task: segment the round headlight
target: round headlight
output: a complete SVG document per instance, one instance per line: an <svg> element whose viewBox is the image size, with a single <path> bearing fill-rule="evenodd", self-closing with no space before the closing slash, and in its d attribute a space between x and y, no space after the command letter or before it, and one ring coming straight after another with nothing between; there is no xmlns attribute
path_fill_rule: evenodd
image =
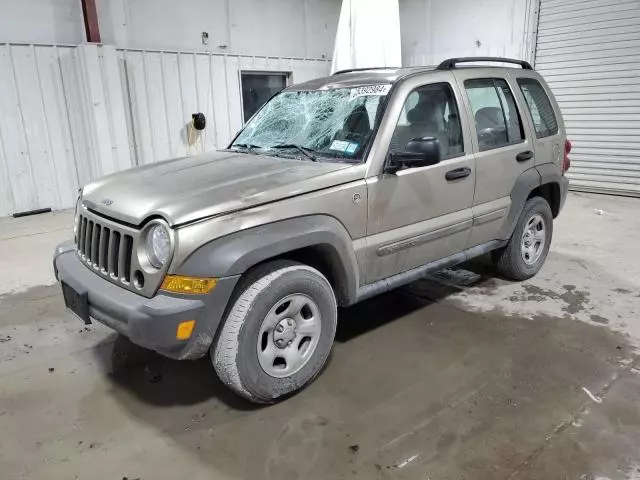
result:
<svg viewBox="0 0 640 480"><path fill-rule="evenodd" d="M161 268L167 261L171 252L171 241L169 232L167 227L162 224L157 224L149 229L146 239L146 249L149 262L156 268Z"/></svg>

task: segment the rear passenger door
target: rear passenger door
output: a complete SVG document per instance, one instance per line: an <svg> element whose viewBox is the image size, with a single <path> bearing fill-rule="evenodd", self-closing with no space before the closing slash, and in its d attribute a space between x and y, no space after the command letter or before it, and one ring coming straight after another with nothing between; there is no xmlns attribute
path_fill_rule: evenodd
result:
<svg viewBox="0 0 640 480"><path fill-rule="evenodd" d="M496 74L501 70L472 68L453 71L464 95L465 106L473 126L472 141L476 164L476 179L473 206L473 222L468 247L473 247L500 238L500 233L505 222L511 205L511 194L519 175L535 165L533 144L526 134L526 129L514 95L514 87L506 75Z"/></svg>

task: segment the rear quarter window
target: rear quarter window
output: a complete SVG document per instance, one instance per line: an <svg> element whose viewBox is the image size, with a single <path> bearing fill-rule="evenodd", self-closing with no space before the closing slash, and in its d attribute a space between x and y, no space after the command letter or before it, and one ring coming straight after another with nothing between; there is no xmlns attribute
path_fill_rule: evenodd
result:
<svg viewBox="0 0 640 480"><path fill-rule="evenodd" d="M530 78L518 78L517 82L524 97L534 123L537 138L542 138L554 135L558 133L558 123L550 100L545 90L537 80Z"/></svg>

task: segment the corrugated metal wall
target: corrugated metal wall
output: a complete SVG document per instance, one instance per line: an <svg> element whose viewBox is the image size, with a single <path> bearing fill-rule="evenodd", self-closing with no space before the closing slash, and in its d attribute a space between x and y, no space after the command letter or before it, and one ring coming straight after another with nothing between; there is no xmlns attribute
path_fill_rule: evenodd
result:
<svg viewBox="0 0 640 480"><path fill-rule="evenodd" d="M330 66L327 60L255 57L203 53L120 50L108 45L30 45L0 44L0 216L33 209L50 207L56 209L73 207L78 186L106 174L142 164L224 146L242 125L240 72L246 70L288 72L295 83L327 74ZM208 127L200 145L188 146L186 125L197 110L207 114Z"/></svg>
<svg viewBox="0 0 640 480"><path fill-rule="evenodd" d="M569 173L572 189L640 196L640 0L541 0L535 67L546 79L557 98L563 113L569 138L573 142L572 165Z"/></svg>
<svg viewBox="0 0 640 480"><path fill-rule="evenodd" d="M10 45L0 45L0 215L43 207L62 208L73 204L79 183L73 139L74 134L69 112L74 106L74 99L66 97L70 89L77 89L80 83L78 71L74 66L77 60L75 47L62 46Z"/></svg>

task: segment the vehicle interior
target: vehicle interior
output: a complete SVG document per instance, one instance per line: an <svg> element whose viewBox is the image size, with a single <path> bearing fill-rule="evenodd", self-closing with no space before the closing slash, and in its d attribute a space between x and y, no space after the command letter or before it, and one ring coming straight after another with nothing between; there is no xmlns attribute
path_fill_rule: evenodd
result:
<svg viewBox="0 0 640 480"><path fill-rule="evenodd" d="M443 159L454 157L463 153L462 132L458 110L449 86L445 84L435 84L422 87L415 90L408 96L399 119L390 144L390 151L403 151L409 141L415 138L430 137L436 138L439 142L441 155Z"/></svg>

